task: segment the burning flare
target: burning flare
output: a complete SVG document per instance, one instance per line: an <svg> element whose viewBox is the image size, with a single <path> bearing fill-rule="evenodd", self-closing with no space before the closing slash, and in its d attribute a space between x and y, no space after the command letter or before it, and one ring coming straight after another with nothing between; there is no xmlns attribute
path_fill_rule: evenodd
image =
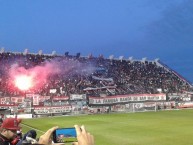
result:
<svg viewBox="0 0 193 145"><path fill-rule="evenodd" d="M31 88L32 86L33 88L33 82L32 77L26 75L22 75L20 76L16 76L15 81L15 86L21 90L25 91Z"/></svg>

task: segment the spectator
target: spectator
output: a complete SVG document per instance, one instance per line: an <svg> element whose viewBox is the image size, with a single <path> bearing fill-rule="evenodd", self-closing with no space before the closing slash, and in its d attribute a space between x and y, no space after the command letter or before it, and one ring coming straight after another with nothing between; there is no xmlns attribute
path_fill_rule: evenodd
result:
<svg viewBox="0 0 193 145"><path fill-rule="evenodd" d="M24 134L22 139L16 144L19 145L30 143L33 141L36 142L36 140L35 140L37 135L36 131L32 129L33 130L29 130L26 134Z"/></svg>
<svg viewBox="0 0 193 145"><path fill-rule="evenodd" d="M18 120L15 118L6 118L5 121L4 119L0 129L0 145L10 145L13 140L17 137L17 130L20 130L20 128Z"/></svg>

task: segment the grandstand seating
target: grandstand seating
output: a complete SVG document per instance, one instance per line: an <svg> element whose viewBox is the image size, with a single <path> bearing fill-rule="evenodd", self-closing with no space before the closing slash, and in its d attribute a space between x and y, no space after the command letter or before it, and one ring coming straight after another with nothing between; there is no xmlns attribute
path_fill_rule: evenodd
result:
<svg viewBox="0 0 193 145"><path fill-rule="evenodd" d="M170 69L157 60L152 61L144 60L146 61L139 60L111 59L107 59L103 57L86 57L66 55L61 56L57 55L29 54L18 53L8 52L0 53L0 96L20 96L23 92L11 84L9 83L10 79L9 72L12 66L16 63L19 67L23 67L27 70L32 69L37 66L43 66L47 63L58 62L59 66L63 73L53 74L49 75L46 82L40 87L32 88L31 92L43 95L44 96L50 95L61 96L70 96L70 94L86 94L92 96L98 96L98 97L106 95L109 96L114 95L137 94L154 94L162 92L163 93L180 93L184 91L192 91L192 85L186 80L175 72ZM50 90L52 90L55 89L56 91L51 93Z"/></svg>

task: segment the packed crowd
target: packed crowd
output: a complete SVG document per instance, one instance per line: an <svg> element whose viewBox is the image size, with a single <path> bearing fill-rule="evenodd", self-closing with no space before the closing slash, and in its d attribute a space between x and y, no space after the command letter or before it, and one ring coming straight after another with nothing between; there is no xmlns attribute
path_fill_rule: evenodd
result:
<svg viewBox="0 0 193 145"><path fill-rule="evenodd" d="M10 70L13 66L15 64L26 69L26 70L31 69L37 66L43 66L47 63L58 62L55 64L59 65L63 73L57 73L49 75L46 82L40 87L33 88L31 91L38 94L45 95L64 96L68 96L71 94L86 94L92 96L111 95L134 94L139 94L143 93L154 94L162 92L163 93L176 93L185 91L189 91L193 88L190 83L175 73L169 68L163 65L158 61L136 60L114 59L108 58L110 59L103 58L103 56L95 57L90 56L86 57L80 57L80 54L75 56L68 55L68 53L62 56L55 55L31 54L5 52L0 54L0 96L18 96L24 93L17 88L12 84L9 83L11 78L9 74Z"/></svg>

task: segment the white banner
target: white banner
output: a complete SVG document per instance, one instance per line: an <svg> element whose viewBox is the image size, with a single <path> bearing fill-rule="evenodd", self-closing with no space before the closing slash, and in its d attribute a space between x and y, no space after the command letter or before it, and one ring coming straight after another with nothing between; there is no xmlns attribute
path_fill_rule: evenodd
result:
<svg viewBox="0 0 193 145"><path fill-rule="evenodd" d="M42 114L57 113L64 113L69 112L73 109L72 108L71 106L62 106L60 107L35 107L34 110L35 114Z"/></svg>
<svg viewBox="0 0 193 145"><path fill-rule="evenodd" d="M116 96L102 97L104 98L98 97L89 97L89 104L100 104L98 105L107 104L111 104L122 103L133 102L137 102L154 101L165 101L166 99L166 94L140 94L138 95L120 95Z"/></svg>
<svg viewBox="0 0 193 145"><path fill-rule="evenodd" d="M93 79L98 80L111 81L112 83L113 79L114 78L101 78L96 76L92 76Z"/></svg>
<svg viewBox="0 0 193 145"><path fill-rule="evenodd" d="M69 97L67 96L61 96L59 97L55 96L51 99L56 101L60 101L64 100L64 101L69 99Z"/></svg>
<svg viewBox="0 0 193 145"><path fill-rule="evenodd" d="M71 94L70 96L70 100L81 100L86 99L86 94L80 94L82 95L76 94Z"/></svg>
<svg viewBox="0 0 193 145"><path fill-rule="evenodd" d="M193 102L184 102L182 103L178 103L178 108L193 108Z"/></svg>
<svg viewBox="0 0 193 145"><path fill-rule="evenodd" d="M3 97L1 98L0 99L0 104L10 104L10 97Z"/></svg>

